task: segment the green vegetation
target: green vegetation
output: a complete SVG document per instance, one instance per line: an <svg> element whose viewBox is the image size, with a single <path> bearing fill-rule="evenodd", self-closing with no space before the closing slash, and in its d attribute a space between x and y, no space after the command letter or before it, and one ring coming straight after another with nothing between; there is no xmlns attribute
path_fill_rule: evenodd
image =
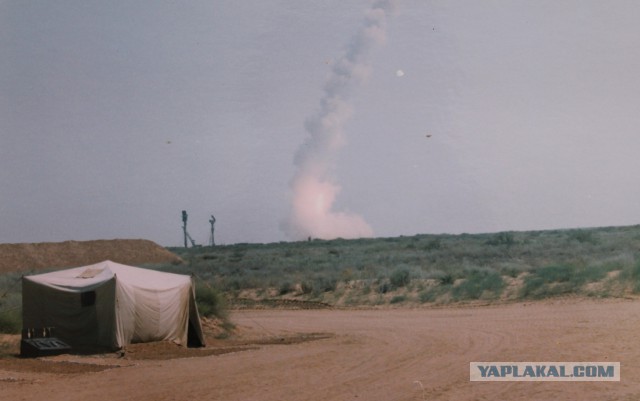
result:
<svg viewBox="0 0 640 401"><path fill-rule="evenodd" d="M410 273L408 269L399 269L392 272L389 279L392 286L396 288L403 287L407 286L410 282Z"/></svg>
<svg viewBox="0 0 640 401"><path fill-rule="evenodd" d="M20 333L22 328L21 292L20 274L15 273L0 275L0 333L8 333L13 334Z"/></svg>
<svg viewBox="0 0 640 401"><path fill-rule="evenodd" d="M469 302L477 300L485 302L533 299L565 295L594 296L622 296L626 293L640 293L640 268L636 268L637 251L640 247L640 226L604 228L450 235L419 235L406 237L324 241L320 240L266 244L238 244L226 246L170 249L188 262L188 266L163 266L159 268L176 271L192 271L223 293L231 306L241 299L286 299L312 301L344 306L363 305Z"/></svg>
<svg viewBox="0 0 640 401"><path fill-rule="evenodd" d="M498 271L477 270L470 272L462 282L452 288L452 296L454 300L494 299L499 297L504 287L504 282L502 277Z"/></svg>
<svg viewBox="0 0 640 401"><path fill-rule="evenodd" d="M625 265L622 270L619 277L623 282L627 283L631 288L632 292L636 294L640 292L640 262L633 265Z"/></svg>
<svg viewBox="0 0 640 401"><path fill-rule="evenodd" d="M227 311L224 297L219 291L212 287L207 283L198 282L195 290L196 294L195 298L199 314L205 317L217 317L223 319L227 319Z"/></svg>
<svg viewBox="0 0 640 401"><path fill-rule="evenodd" d="M408 300L406 295L396 295L392 297L390 301L390 304L402 303Z"/></svg>
<svg viewBox="0 0 640 401"><path fill-rule="evenodd" d="M199 309L203 315L226 319L227 305L233 307L277 300L314 302L340 306L358 306L444 304L459 302L484 302L513 301L560 296L614 297L640 294L640 226L606 228L449 235L419 235L407 237L346 240L287 242L268 244L241 244L191 248L169 248L187 262L181 265L154 265L145 267L185 274L194 273L197 285L196 296ZM15 332L20 329L20 285L14 285L18 274L0 274L0 309L0 331Z"/></svg>
<svg viewBox="0 0 640 401"><path fill-rule="evenodd" d="M21 309L8 309L0 312L0 333L8 333L13 334L20 333L21 329L22 322L21 317Z"/></svg>

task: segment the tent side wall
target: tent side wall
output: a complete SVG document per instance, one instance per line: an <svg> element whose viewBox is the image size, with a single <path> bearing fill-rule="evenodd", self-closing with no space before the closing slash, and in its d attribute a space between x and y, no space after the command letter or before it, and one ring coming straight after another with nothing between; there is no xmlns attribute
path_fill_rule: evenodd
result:
<svg viewBox="0 0 640 401"><path fill-rule="evenodd" d="M24 276L22 293L23 303L23 328L33 328L54 327L55 336L73 346L97 346L113 347L115 343L115 280L111 279L90 290L72 289L64 289L47 286L33 281Z"/></svg>

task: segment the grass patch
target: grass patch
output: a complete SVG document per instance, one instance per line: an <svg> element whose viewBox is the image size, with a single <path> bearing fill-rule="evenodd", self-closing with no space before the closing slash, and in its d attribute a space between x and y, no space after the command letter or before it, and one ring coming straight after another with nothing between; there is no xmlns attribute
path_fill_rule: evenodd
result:
<svg viewBox="0 0 640 401"><path fill-rule="evenodd" d="M392 297L390 301L390 304L394 304L406 302L407 300L407 296L405 295L396 295Z"/></svg>
<svg viewBox="0 0 640 401"><path fill-rule="evenodd" d="M577 287L586 283L596 282L604 279L609 271L613 270L613 267L607 266L590 265L580 268L576 268L573 273L571 280Z"/></svg>
<svg viewBox="0 0 640 401"><path fill-rule="evenodd" d="M418 293L418 298L421 303L432 303L437 301L439 297L447 293L451 290L452 286L451 284L447 284L443 285L436 285L428 288Z"/></svg>
<svg viewBox="0 0 640 401"><path fill-rule="evenodd" d="M13 334L21 333L22 325L21 308L10 308L12 309L0 310L0 333ZM2 308L1 304L0 308Z"/></svg>
<svg viewBox="0 0 640 401"><path fill-rule="evenodd" d="M539 299L567 294L581 294L585 284L599 281L605 279L608 272L612 270L614 266L598 265L577 266L575 265L552 265L540 268L531 272L524 280L523 286L521 290L521 297L526 298ZM590 291L583 293L588 296L593 296L598 295ZM640 279L640 272L630 272L631 276L637 274Z"/></svg>
<svg viewBox="0 0 640 401"><path fill-rule="evenodd" d="M337 287L338 280L334 277L319 276L314 279L312 283L312 289L311 291L313 295L318 296L323 293L335 291Z"/></svg>
<svg viewBox="0 0 640 401"><path fill-rule="evenodd" d="M487 271L481 270L479 271L473 271L459 284L454 286L451 291L453 300L494 299L499 297L504 287L504 282L501 275L495 271Z"/></svg>
<svg viewBox="0 0 640 401"><path fill-rule="evenodd" d="M521 297L526 298L539 299L569 293L575 291L574 285L570 283L573 277L575 268L570 265L558 265L556 266L545 266L534 271L525 277L521 293Z"/></svg>
<svg viewBox="0 0 640 401"><path fill-rule="evenodd" d="M640 293L640 262L633 265L624 267L622 271L618 277L619 281L628 283L631 289L634 294Z"/></svg>

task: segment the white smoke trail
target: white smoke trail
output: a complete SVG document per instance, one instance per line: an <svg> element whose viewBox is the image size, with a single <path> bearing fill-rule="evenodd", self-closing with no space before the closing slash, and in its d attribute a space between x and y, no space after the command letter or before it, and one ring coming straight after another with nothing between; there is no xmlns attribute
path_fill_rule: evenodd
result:
<svg viewBox="0 0 640 401"><path fill-rule="evenodd" d="M291 239L301 239L311 237L324 239L369 237L373 235L373 230L361 216L343 212L336 212L332 208L340 189L332 175L336 153L345 143L343 127L353 112L347 100L349 91L355 86L363 83L370 74L370 67L366 59L372 47L386 42L386 18L392 10L392 1L377 1L366 11L363 26L354 37L341 58L336 62L324 87L324 94L320 102L320 111L306 120L305 127L309 135L297 152L294 160L297 170L290 184L292 192L290 216L282 225L285 232Z"/></svg>

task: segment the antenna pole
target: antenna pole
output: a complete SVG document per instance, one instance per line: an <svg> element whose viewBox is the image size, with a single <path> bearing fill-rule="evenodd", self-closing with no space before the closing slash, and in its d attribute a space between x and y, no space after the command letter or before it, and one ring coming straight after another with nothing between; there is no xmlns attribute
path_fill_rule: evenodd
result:
<svg viewBox="0 0 640 401"><path fill-rule="evenodd" d="M187 248L188 246L187 241L188 237L187 228L187 223L188 215L186 211L187 210L182 210L183 231L184 237L184 247Z"/></svg>
<svg viewBox="0 0 640 401"><path fill-rule="evenodd" d="M215 246L214 231L214 225L216 221L214 215L211 215L211 219L209 221L211 225L211 231L209 244L211 247Z"/></svg>

